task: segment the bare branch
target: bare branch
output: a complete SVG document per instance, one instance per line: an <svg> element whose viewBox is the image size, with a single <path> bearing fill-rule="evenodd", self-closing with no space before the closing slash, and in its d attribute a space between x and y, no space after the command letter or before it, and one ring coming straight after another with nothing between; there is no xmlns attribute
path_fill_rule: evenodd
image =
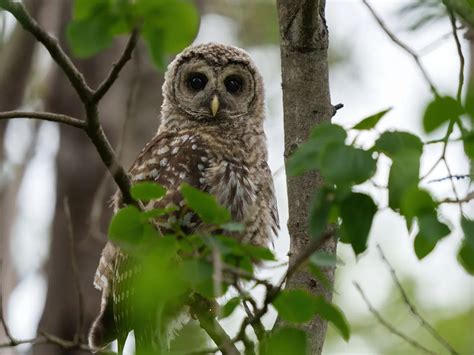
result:
<svg viewBox="0 0 474 355"><path fill-rule="evenodd" d="M367 7L384 32L388 35L390 39L409 54L413 58L417 65L425 80L429 84L430 88L434 95L439 96L437 91L427 71L422 64L419 55L412 49L398 38L387 26L380 16L379 16L368 2L367 0L362 0L363 4Z"/></svg>
<svg viewBox="0 0 474 355"><path fill-rule="evenodd" d="M8 111L4 112L0 112L0 120L7 119L21 119L19 118L36 119L60 123L82 129L85 129L86 125L86 122L82 120L66 115L53 113L49 112L44 112L14 111Z"/></svg>
<svg viewBox="0 0 474 355"><path fill-rule="evenodd" d="M441 182L443 181L451 179L459 180L463 179L472 178L473 176L474 175L466 174L464 175L451 175L443 177L444 178L434 179L427 182L430 183Z"/></svg>
<svg viewBox="0 0 474 355"><path fill-rule="evenodd" d="M399 290L403 300L405 304L406 304L410 311L425 329L445 348L452 354L460 354L454 350L452 346L430 325L420 314L413 303L410 300L407 294L401 284L398 278L394 269L386 257L380 245L377 245L377 248L383 261L389 269L393 280L395 284Z"/></svg>
<svg viewBox="0 0 474 355"><path fill-rule="evenodd" d="M461 200L460 198L452 199L447 198L447 199L442 200L439 202L440 204L445 203L449 203L460 204L467 203L473 200L474 200L474 191L473 191L469 193L463 198Z"/></svg>
<svg viewBox="0 0 474 355"><path fill-rule="evenodd" d="M399 337L414 347L426 353L435 355L436 353L428 349L419 343L415 340L404 334L398 330L392 325L386 321L378 311L372 306L367 297L362 289L359 284L354 282L354 284L370 311L379 322L393 334L397 335Z"/></svg>
<svg viewBox="0 0 474 355"><path fill-rule="evenodd" d="M124 50L121 56L117 62L113 64L112 68L104 81L101 83L93 94L92 100L96 103L100 101L117 79L120 72L128 61L132 58L132 54L135 47L138 41L139 36L139 32L136 28L132 33Z"/></svg>
<svg viewBox="0 0 474 355"><path fill-rule="evenodd" d="M460 104L461 103L461 99L462 91L464 80L464 69L465 61L457 31L456 24L456 20L453 12L449 7L448 9L449 15L452 29L452 33L455 40L457 50L460 62L459 79L457 94L457 100Z"/></svg>

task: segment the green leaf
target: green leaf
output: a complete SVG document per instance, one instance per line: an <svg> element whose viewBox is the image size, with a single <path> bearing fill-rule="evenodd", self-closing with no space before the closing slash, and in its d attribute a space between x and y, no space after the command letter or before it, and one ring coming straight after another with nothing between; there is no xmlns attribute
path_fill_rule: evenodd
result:
<svg viewBox="0 0 474 355"><path fill-rule="evenodd" d="M350 337L350 331L348 323L343 313L335 304L328 303L323 297L319 296L315 298L314 302L317 307L317 312L320 317L330 322L338 329L342 336L344 340L348 341Z"/></svg>
<svg viewBox="0 0 474 355"><path fill-rule="evenodd" d="M458 254L458 260L468 273L474 275L474 220L470 220L463 216L461 220L461 226L464 233L464 239Z"/></svg>
<svg viewBox="0 0 474 355"><path fill-rule="evenodd" d="M233 297L221 308L222 313L220 318L222 319L227 317L231 315L240 303L241 302L241 298L239 297Z"/></svg>
<svg viewBox="0 0 474 355"><path fill-rule="evenodd" d="M350 243L355 253L359 254L366 250L367 246L367 242L372 223L374 216L377 211L377 207L370 196L360 193L351 193L348 197L341 202L340 211L342 219L341 232L342 237L341 242Z"/></svg>
<svg viewBox="0 0 474 355"><path fill-rule="evenodd" d="M423 126L425 131L429 133L433 131L438 128L445 123L455 120L464 113L464 109L462 107L454 98L447 96L443 97L436 97L433 101L429 103L425 110L423 118Z"/></svg>
<svg viewBox="0 0 474 355"><path fill-rule="evenodd" d="M417 187L419 182L419 176L420 156L416 150L410 149L402 149L392 156L392 165L390 169L388 185L389 193L389 205L393 210L397 210L401 207L401 203L404 192Z"/></svg>
<svg viewBox="0 0 474 355"><path fill-rule="evenodd" d="M298 323L306 322L314 318L317 306L314 302L314 297L305 291L301 290L283 290L273 302L273 305L276 309L280 317L286 321Z"/></svg>
<svg viewBox="0 0 474 355"><path fill-rule="evenodd" d="M271 333L269 337L262 342L260 348L260 355L307 355L309 350L309 345L306 333L302 330L288 327L282 327Z"/></svg>
<svg viewBox="0 0 474 355"><path fill-rule="evenodd" d="M334 193L331 189L323 188L321 190L317 190L313 199L310 210L309 219L309 229L310 235L314 238L319 238L326 228L328 221L330 210L334 203Z"/></svg>
<svg viewBox="0 0 474 355"><path fill-rule="evenodd" d="M198 260L194 259L192 260L185 260L182 265L183 275L186 281L190 286L194 290L200 294L208 298L220 296L215 294L213 279L212 277L213 273L212 265L204 260Z"/></svg>
<svg viewBox="0 0 474 355"><path fill-rule="evenodd" d="M276 259L273 253L267 248L259 246L248 244L243 244L242 247L249 256L253 259L271 261L275 261Z"/></svg>
<svg viewBox="0 0 474 355"><path fill-rule="evenodd" d="M319 159L321 151L330 143L338 143L339 145L343 145L347 135L345 130L340 126L325 122L316 126L313 130L308 141L299 146L297 150L292 154L287 163L287 174L293 176L300 175L308 171L319 168Z"/></svg>
<svg viewBox="0 0 474 355"><path fill-rule="evenodd" d="M128 206L122 209L121 209L115 214L110 223L108 233L110 240L117 242L131 244L137 244L143 240L144 224L140 211L135 206Z"/></svg>
<svg viewBox="0 0 474 355"><path fill-rule="evenodd" d="M162 71L166 69L166 54L163 43L162 36L163 38L163 33L162 29L158 28L150 27L145 27L142 31L142 36L146 44L153 62L158 69Z"/></svg>
<svg viewBox="0 0 474 355"><path fill-rule="evenodd" d="M418 217L419 231L415 238L414 245L415 253L420 260L429 254L435 247L439 241L450 233L449 227L445 224L440 222L437 217L435 213L427 213Z"/></svg>
<svg viewBox="0 0 474 355"><path fill-rule="evenodd" d="M171 207L163 208L157 208L149 210L142 212L142 217L144 220L148 220L152 218L155 218L170 214L180 209L176 206L169 206Z"/></svg>
<svg viewBox="0 0 474 355"><path fill-rule="evenodd" d="M469 157L471 161L474 160L474 131L472 131L468 133L463 137L463 142L465 154Z"/></svg>
<svg viewBox="0 0 474 355"><path fill-rule="evenodd" d="M391 132L385 132L379 137L374 146L374 150L381 152L391 158L402 151L407 150L413 151L414 154L421 155L423 148L423 144L419 137L409 133L400 131L393 131Z"/></svg>
<svg viewBox="0 0 474 355"><path fill-rule="evenodd" d="M403 215L408 218L413 218L430 212L434 212L436 207L436 203L435 202L429 193L425 190L420 189L416 186L413 186L404 192L401 201L401 205L400 210Z"/></svg>
<svg viewBox="0 0 474 355"><path fill-rule="evenodd" d="M474 275L474 247L465 242L461 245L461 247L458 253L458 259L460 263L464 268L466 271L472 275Z"/></svg>
<svg viewBox="0 0 474 355"><path fill-rule="evenodd" d="M392 107L389 108L381 111L364 119L354 126L352 129L361 130L369 130L375 127L382 117L384 117L386 113L387 113L392 110Z"/></svg>
<svg viewBox="0 0 474 355"><path fill-rule="evenodd" d="M211 224L222 224L228 222L230 219L230 214L228 210L218 204L214 196L210 195L185 183L181 185L180 190L187 204L192 210L196 212L203 222Z"/></svg>
<svg viewBox="0 0 474 355"><path fill-rule="evenodd" d="M103 50L111 45L114 37L110 30L109 30L113 23L111 19L105 16L94 16L94 17L77 21L73 21L68 25L67 32L67 38L74 55L81 58L86 58L94 55Z"/></svg>
<svg viewBox="0 0 474 355"><path fill-rule="evenodd" d="M196 9L192 2L180 0L168 0L164 1L148 0L139 0L136 5L138 14L144 17L144 23L142 29L142 33L149 49L153 60L159 69L164 69L166 61L165 55L179 52L191 43L197 33L199 22L199 17Z"/></svg>
<svg viewBox="0 0 474 355"><path fill-rule="evenodd" d="M107 2L102 0L75 0L73 8L73 20L81 20L86 18L92 15L107 6Z"/></svg>
<svg viewBox="0 0 474 355"><path fill-rule="evenodd" d="M314 265L322 267L332 267L336 266L337 262L337 258L335 254L324 251L317 251L310 256L309 262Z"/></svg>
<svg viewBox="0 0 474 355"><path fill-rule="evenodd" d="M150 182L142 182L136 184L132 186L130 191L133 198L137 200L146 201L152 200L154 199L158 199L162 197L166 194L166 189L158 183Z"/></svg>
<svg viewBox="0 0 474 355"><path fill-rule="evenodd" d="M474 220L470 220L468 219L464 216L462 216L461 222L461 226L464 233L465 240L474 248Z"/></svg>
<svg viewBox="0 0 474 355"><path fill-rule="evenodd" d="M320 168L321 173L327 181L339 185L352 185L361 183L373 176L376 170L376 161L372 156L371 152L349 146L341 145L337 143L331 143L326 146L321 155Z"/></svg>

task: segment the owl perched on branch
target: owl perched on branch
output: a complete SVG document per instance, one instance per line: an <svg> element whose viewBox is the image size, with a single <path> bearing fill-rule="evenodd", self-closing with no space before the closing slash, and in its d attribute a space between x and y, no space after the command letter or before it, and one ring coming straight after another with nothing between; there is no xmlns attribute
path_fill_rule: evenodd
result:
<svg viewBox="0 0 474 355"><path fill-rule="evenodd" d="M277 232L279 222L271 172L267 163L266 139L263 128L264 114L264 92L262 78L248 54L244 50L231 46L211 43L186 48L169 66L163 87L164 98L161 113L161 123L155 137L143 149L130 170L131 182L154 181L168 188L164 198L147 203L146 208L166 207L171 204L183 208L184 204L179 188L183 182L214 195L218 202L229 210L233 220L242 223L246 229L235 236L242 242L265 246ZM180 325L169 325L164 334L153 334L153 325L134 324L133 311L124 307L124 301L131 295L126 285L138 268L131 264L129 256L109 241L104 250L95 276L95 286L102 291L101 310L91 329L89 339L92 347L101 347L115 339L124 342L129 331L134 329L137 343L154 337L169 336ZM199 221L190 210L180 214L179 221L183 228L191 233L199 227ZM114 206L116 210L122 206L118 198Z"/></svg>

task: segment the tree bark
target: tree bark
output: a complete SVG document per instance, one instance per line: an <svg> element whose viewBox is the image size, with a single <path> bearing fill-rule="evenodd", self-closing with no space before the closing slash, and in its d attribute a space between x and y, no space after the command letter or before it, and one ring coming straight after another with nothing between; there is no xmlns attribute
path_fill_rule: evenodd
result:
<svg viewBox="0 0 474 355"><path fill-rule="evenodd" d="M333 111L330 99L328 76L328 32L325 19L325 0L277 0L281 47L282 82L284 114L285 146L285 158L289 157L300 144L305 141L312 127L330 119ZM309 173L302 176L287 178L289 209L288 229L290 234L290 266L294 257L304 250L311 238L308 234L308 214L310 203L315 192L321 185L321 177L316 173ZM332 291L326 289L306 270L301 269L287 283L286 288L302 288L315 295L322 295L329 301L332 297ZM300 327L307 332L310 341L310 354L321 354L328 324L318 317ZM324 244L323 249L335 254L337 241L330 239ZM323 271L330 282L334 283L334 268L329 268Z"/></svg>

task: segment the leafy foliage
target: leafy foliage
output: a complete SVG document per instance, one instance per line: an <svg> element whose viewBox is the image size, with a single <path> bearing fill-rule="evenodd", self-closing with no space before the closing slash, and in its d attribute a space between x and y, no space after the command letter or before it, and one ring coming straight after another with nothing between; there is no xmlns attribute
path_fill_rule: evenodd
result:
<svg viewBox="0 0 474 355"><path fill-rule="evenodd" d="M417 225L417 231L414 240L414 250L420 260L431 253L439 241L449 235L451 230L448 224L441 222L438 217L438 203L428 191L420 188L420 162L423 152L424 144L419 137L411 133L400 131L386 131L381 134L372 146L364 150L355 145L355 141L350 144L346 143L347 132L344 128L335 124L324 123L319 125L312 131L308 140L299 147L290 158L287 165L287 172L291 175L300 175L309 171L318 170L324 179L324 185L315 194L311 205L309 225L309 234L314 238L319 238L329 223L341 223L340 231L341 241L350 244L356 255L366 251L369 234L374 217L379 208L369 195L353 191L355 186L369 181L376 174L378 157L382 154L391 160L391 165L387 183L388 207L404 217L409 230ZM469 158L474 156L474 136L471 130L466 129L462 124L461 117L467 112L457 100L448 96L435 96L425 109L423 120L423 126L428 133L448 124L448 133L452 132L452 126L457 123L463 133L464 149ZM472 273L473 267L472 258L474 250L467 236L468 232L464 228L465 240L459 251L458 258L467 271ZM391 109L389 108L367 117L351 128L357 131L371 130ZM309 267L317 278L321 278L320 265L314 264Z"/></svg>
<svg viewBox="0 0 474 355"><path fill-rule="evenodd" d="M182 184L180 188L185 204L184 209L190 208L206 228L188 235L181 227L177 208L156 208L141 212L136 206L127 206L118 211L111 221L109 228L109 238L119 244L138 264L141 270L132 281L137 295L132 300L138 321L146 323L150 308L163 310L158 315L159 324L166 321L167 314L191 302L196 297L201 297L212 304L216 298L222 295L239 280L253 281L254 263L276 260L274 254L266 248L243 243L232 237L219 234L223 232L238 233L243 230L242 224L231 221L229 212L217 203L214 197L187 184ZM349 336L349 327L342 312L334 305L319 297L313 296L302 290L278 291L277 297L272 301L282 319L297 323L309 321L317 315L331 322L341 333L346 341ZM269 335L261 344L262 353L274 353L276 345L281 352L288 345L297 353L299 348L303 354L307 347L307 341L305 333L292 328L285 328ZM142 182L133 186L131 190L133 198L143 201L159 200L167 195L164 186L149 182ZM242 302L247 302L252 296L241 294L226 302L216 314L223 318L230 316ZM336 261L334 256L321 252L312 255L310 261L313 269L334 265ZM175 223L170 224L169 219L173 216L178 217ZM286 339L289 334L294 335L291 340ZM221 275L216 280L216 272Z"/></svg>
<svg viewBox="0 0 474 355"><path fill-rule="evenodd" d="M178 52L191 43L197 32L199 20L197 12L191 1L183 0L139 0L135 1L117 0L75 0L74 7L73 20L69 25L67 31L67 38L74 54L80 57L89 57L110 46L116 36L129 33L135 28L139 28L149 50L154 63L160 68L165 68L167 54Z"/></svg>

